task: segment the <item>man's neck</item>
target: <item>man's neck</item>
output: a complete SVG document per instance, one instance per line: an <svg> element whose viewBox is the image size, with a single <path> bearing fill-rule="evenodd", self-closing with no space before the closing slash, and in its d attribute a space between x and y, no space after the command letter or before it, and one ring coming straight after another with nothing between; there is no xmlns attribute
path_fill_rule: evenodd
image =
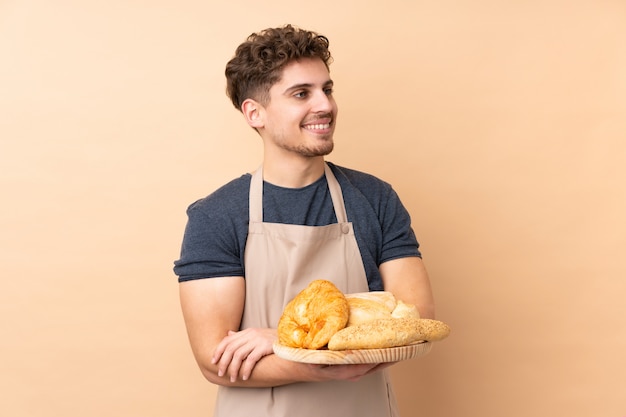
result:
<svg viewBox="0 0 626 417"><path fill-rule="evenodd" d="M274 185L287 188L299 188L304 187L318 180L324 174L324 159L322 156L311 158L271 159L266 154L263 164L263 179L268 182Z"/></svg>

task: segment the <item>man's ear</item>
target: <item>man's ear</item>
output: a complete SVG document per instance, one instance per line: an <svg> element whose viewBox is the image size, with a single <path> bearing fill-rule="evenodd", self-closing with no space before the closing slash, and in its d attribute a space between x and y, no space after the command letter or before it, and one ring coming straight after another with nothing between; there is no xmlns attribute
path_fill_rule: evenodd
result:
<svg viewBox="0 0 626 417"><path fill-rule="evenodd" d="M255 100L251 99L247 99L241 104L241 109L244 116L249 125L255 129L262 128L264 125L262 117L263 106Z"/></svg>

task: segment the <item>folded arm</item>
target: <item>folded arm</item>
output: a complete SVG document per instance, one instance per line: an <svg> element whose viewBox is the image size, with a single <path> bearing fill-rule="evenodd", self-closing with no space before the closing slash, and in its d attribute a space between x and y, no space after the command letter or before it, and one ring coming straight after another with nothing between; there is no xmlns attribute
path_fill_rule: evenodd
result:
<svg viewBox="0 0 626 417"><path fill-rule="evenodd" d="M268 387L306 381L347 380L356 380L375 369L376 365L372 364L357 365L325 366L305 364L284 360L273 354L272 345L276 337L276 329L264 329L252 328L238 331L243 313L245 297L245 282L242 276L201 279L180 283L180 300L188 335L194 356L205 378L215 384L229 386Z"/></svg>

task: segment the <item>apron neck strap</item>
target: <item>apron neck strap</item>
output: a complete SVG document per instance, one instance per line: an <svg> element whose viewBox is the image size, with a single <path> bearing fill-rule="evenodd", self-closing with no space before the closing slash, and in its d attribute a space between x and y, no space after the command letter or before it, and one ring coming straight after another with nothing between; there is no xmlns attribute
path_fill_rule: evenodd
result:
<svg viewBox="0 0 626 417"><path fill-rule="evenodd" d="M250 222L259 223L263 222L263 206L262 202L263 192L263 164L252 174L249 198L249 210ZM347 223L347 214L345 208L344 201L341 188L335 176L327 163L324 163L325 169L325 174L329 189L335 212L338 223Z"/></svg>
<svg viewBox="0 0 626 417"><path fill-rule="evenodd" d="M328 185L336 216L338 223L347 223L347 215L345 207L341 188L336 178L331 169L327 163L325 163L325 172Z"/></svg>

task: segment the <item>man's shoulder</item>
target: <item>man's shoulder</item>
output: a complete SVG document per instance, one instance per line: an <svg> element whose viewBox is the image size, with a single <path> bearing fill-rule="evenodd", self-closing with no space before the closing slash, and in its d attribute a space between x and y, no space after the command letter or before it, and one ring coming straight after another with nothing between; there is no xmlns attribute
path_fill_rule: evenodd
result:
<svg viewBox="0 0 626 417"><path fill-rule="evenodd" d="M251 175L249 174L244 174L223 185L208 195L194 202L189 206L188 211L196 211L208 214L218 212L228 212L243 207L247 209L248 203Z"/></svg>
<svg viewBox="0 0 626 417"><path fill-rule="evenodd" d="M354 169L341 166L328 162L329 165L343 188L345 185L352 186L367 195L371 195L373 193L388 193L392 186L387 182L372 174Z"/></svg>

